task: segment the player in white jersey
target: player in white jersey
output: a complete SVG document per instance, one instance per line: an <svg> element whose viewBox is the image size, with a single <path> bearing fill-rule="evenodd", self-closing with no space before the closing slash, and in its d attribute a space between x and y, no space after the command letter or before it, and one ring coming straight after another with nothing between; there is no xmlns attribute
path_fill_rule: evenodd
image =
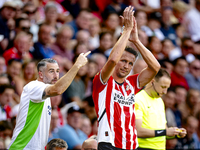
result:
<svg viewBox="0 0 200 150"><path fill-rule="evenodd" d="M122 18L124 22L124 28L121 36L113 48L107 62L99 73L95 77L93 81L93 97L96 111L99 123L98 136L98 150L135 149L138 147L137 138L137 134L135 129L134 96L139 90L141 86L142 87L152 80L160 68L160 66L158 62L149 50L145 48L138 38L138 34L136 22L134 16L133 7L129 6L124 10ZM130 72L136 59L136 52L131 48L125 48L127 44L128 40L133 43L141 54L148 66L140 74L130 76L126 78Z"/></svg>
<svg viewBox="0 0 200 150"><path fill-rule="evenodd" d="M51 114L51 108L50 97L62 94L68 87L71 83L80 68L88 62L86 57L90 52L80 54L72 68L59 80L59 67L56 61L52 59L44 59L39 62L37 66L38 74L38 79L27 84L23 89L20 102L19 111L17 116L16 125L11 142L9 146L9 150L43 150L47 143L49 131L50 122Z"/></svg>

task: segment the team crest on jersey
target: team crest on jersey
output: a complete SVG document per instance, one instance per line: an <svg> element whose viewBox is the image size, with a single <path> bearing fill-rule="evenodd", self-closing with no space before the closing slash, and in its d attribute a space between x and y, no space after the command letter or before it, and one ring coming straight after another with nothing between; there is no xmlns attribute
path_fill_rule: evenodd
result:
<svg viewBox="0 0 200 150"><path fill-rule="evenodd" d="M126 91L130 90L130 86L128 85L126 85Z"/></svg>
<svg viewBox="0 0 200 150"><path fill-rule="evenodd" d="M48 110L48 114L51 115L51 106L49 105L47 106Z"/></svg>

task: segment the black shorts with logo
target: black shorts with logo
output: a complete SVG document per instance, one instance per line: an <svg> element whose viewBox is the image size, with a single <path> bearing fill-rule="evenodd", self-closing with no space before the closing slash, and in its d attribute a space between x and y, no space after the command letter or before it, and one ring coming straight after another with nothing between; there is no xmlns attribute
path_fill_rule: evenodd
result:
<svg viewBox="0 0 200 150"><path fill-rule="evenodd" d="M101 142L98 144L98 150L126 150L124 149L117 148L111 145L111 143Z"/></svg>

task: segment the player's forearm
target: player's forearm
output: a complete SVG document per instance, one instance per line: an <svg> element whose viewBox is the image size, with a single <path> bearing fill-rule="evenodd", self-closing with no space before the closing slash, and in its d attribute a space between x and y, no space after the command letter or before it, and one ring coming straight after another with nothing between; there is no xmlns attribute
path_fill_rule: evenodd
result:
<svg viewBox="0 0 200 150"><path fill-rule="evenodd" d="M73 65L71 69L61 78L53 85L51 87L49 90L50 90L48 94L47 92L47 95L53 96L62 94L69 86L73 80L77 73L80 68L80 66L75 64L76 65Z"/></svg>
<svg viewBox="0 0 200 150"><path fill-rule="evenodd" d="M121 36L114 46L112 51L111 52L110 56L109 57L108 61L112 61L112 62L116 63L120 60L121 56L124 51L127 44L128 40L130 36L131 30L126 30L125 32L124 30Z"/></svg>
<svg viewBox="0 0 200 150"><path fill-rule="evenodd" d="M150 69L153 71L155 71L157 73L159 71L160 67L160 65L156 59L153 55L140 41L141 40L138 40L134 42L134 44L137 48L140 53Z"/></svg>

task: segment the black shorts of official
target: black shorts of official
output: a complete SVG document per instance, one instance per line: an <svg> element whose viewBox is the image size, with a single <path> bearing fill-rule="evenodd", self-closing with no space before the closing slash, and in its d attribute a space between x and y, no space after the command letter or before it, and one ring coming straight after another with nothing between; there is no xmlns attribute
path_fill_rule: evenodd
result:
<svg viewBox="0 0 200 150"><path fill-rule="evenodd" d="M111 143L101 142L98 144L98 150L126 150L124 149L117 148L111 145ZM137 148L136 150L138 150Z"/></svg>

